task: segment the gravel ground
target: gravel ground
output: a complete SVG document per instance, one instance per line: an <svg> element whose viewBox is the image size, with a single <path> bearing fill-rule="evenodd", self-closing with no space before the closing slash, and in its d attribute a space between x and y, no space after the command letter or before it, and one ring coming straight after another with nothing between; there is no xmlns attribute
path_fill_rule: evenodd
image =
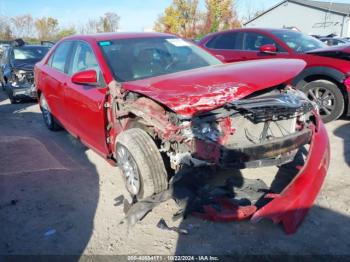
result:
<svg viewBox="0 0 350 262"><path fill-rule="evenodd" d="M332 155L331 165L326 181L316 203L296 234L287 236L279 225L275 225L268 221L252 224L248 221L227 224L211 223L190 217L186 220L173 222L171 218L178 208L172 200L158 206L143 220L132 229L119 222L123 219L123 208L117 204L116 198L125 193L122 179L118 169L109 165L105 160L63 131L51 132L45 128L37 105L29 103L11 105L2 91L0 91L0 254L38 255L43 254L59 255L66 254L86 255L155 254L163 255L182 254L213 254L217 255L234 254L311 254L350 255L350 119L344 119L331 123L327 127L331 139ZM244 175L248 177L259 177L270 183L278 171L275 167L262 169L228 173L231 175ZM181 236L174 232L161 230L155 227L161 217L171 225L189 229L189 235Z"/></svg>

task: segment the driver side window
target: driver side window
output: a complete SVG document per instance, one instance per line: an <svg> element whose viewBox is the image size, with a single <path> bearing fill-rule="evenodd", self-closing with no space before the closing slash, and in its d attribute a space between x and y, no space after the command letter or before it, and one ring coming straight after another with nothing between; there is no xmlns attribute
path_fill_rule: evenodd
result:
<svg viewBox="0 0 350 262"><path fill-rule="evenodd" d="M285 50L278 44L272 39L265 35L253 32L246 32L244 35L244 37L243 50L250 51L254 51L258 52L260 47L267 44L271 44L275 45L279 53L280 52L285 52Z"/></svg>
<svg viewBox="0 0 350 262"><path fill-rule="evenodd" d="M84 71L87 70L91 70L91 69L96 71L98 78L99 85L102 86L104 83L103 76L94 53L90 46L87 43L83 42L77 42L74 49L73 54L72 61L69 70L69 75L72 75L78 72Z"/></svg>

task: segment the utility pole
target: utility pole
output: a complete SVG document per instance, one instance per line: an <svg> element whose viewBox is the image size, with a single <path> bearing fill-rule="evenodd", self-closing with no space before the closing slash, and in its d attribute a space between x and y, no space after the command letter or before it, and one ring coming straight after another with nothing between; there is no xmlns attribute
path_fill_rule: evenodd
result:
<svg viewBox="0 0 350 262"><path fill-rule="evenodd" d="M329 3L329 7L327 12L325 13L324 28L325 30L327 22L328 18L329 15L332 8L333 2L333 0L331 0Z"/></svg>

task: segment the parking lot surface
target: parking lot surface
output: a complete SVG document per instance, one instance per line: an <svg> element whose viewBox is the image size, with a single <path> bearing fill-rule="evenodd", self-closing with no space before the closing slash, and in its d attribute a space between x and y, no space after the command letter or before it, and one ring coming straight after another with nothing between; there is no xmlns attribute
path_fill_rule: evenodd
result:
<svg viewBox="0 0 350 262"><path fill-rule="evenodd" d="M274 225L268 220L253 225L248 221L224 224L207 222L189 216L186 220L172 221L172 216L177 210L176 204L171 200L158 206L144 219L133 228L119 222L124 218L123 207L118 204L116 199L125 192L123 180L117 168L109 165L105 160L73 138L65 131L49 132L44 125L38 105L33 103L10 104L4 92L0 92L0 254L77 254L111 255L130 254L157 254L161 255L174 254L213 254L217 255L236 254L311 254L350 255L350 119L343 118L327 125L331 143L331 164L326 181L316 203L296 234L287 236L279 225ZM241 171L248 177L262 177L267 181L272 180L277 172L277 167ZM179 235L174 232L162 230L156 227L160 218L164 218L169 225L189 229L189 235ZM230 175L237 175L234 171Z"/></svg>

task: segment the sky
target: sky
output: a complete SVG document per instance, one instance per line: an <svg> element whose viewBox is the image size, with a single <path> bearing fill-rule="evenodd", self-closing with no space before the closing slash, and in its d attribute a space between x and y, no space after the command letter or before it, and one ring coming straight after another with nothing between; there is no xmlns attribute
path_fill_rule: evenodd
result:
<svg viewBox="0 0 350 262"><path fill-rule="evenodd" d="M0 0L0 14L9 17L25 14L30 14L34 17L51 16L57 18L61 26L83 25L88 19L97 18L107 12L115 12L121 17L120 24L121 31L141 31L152 28L153 24L166 7L170 5L173 0ZM280 2L282 0L239 0L237 4L238 10L238 16L244 17L249 9L266 9ZM338 0L334 2L341 2L350 3L350 0ZM199 0L203 3L205 0Z"/></svg>

